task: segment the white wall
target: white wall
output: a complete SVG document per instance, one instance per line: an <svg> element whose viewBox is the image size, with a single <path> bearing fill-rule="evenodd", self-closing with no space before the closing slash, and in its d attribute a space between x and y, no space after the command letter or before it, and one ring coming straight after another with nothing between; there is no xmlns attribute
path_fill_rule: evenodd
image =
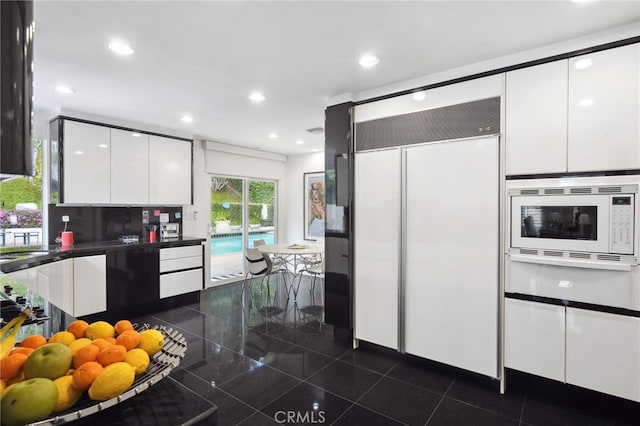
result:
<svg viewBox="0 0 640 426"><path fill-rule="evenodd" d="M324 171L324 152L317 152L317 153L289 156L286 166L286 179L287 193L284 199L284 208L288 215L285 225L286 238L283 242L295 243L304 241L303 213L304 203L304 173Z"/></svg>

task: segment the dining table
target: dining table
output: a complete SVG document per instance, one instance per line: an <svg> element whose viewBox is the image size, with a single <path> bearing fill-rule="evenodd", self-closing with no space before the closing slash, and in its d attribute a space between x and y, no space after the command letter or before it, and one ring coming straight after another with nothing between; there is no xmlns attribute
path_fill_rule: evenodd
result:
<svg viewBox="0 0 640 426"><path fill-rule="evenodd" d="M269 255L272 259L275 267L284 268L292 275L292 284L291 288L294 294L294 300L297 296L297 293L302 277L301 275L307 265L320 263L324 252L324 245L319 243L305 244L294 243L294 244L281 243L277 244L271 244L261 245L256 247L261 253ZM294 287L297 278L298 286Z"/></svg>

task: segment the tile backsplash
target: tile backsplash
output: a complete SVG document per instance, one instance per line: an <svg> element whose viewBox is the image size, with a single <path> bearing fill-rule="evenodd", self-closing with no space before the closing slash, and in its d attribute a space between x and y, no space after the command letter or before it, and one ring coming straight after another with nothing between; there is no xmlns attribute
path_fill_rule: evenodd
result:
<svg viewBox="0 0 640 426"><path fill-rule="evenodd" d="M170 222L180 224L180 230L182 234L182 207L147 206L143 207L97 207L75 206L58 206L51 203L48 207L49 244L54 245L58 233L64 230L62 215L68 215L70 219L66 229L74 232L74 243L82 243L117 240L124 235L138 235L142 241L148 238L148 225L159 225L160 216L156 213L168 213ZM148 224L143 222L143 216L148 218Z"/></svg>

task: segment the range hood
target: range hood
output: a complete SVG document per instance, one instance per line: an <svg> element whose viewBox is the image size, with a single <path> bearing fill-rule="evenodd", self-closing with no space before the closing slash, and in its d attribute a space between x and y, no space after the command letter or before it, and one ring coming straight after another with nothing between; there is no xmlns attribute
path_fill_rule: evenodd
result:
<svg viewBox="0 0 640 426"><path fill-rule="evenodd" d="M1 73L0 92L0 174L32 175L31 130L32 126L33 58L33 38L34 34L33 11L33 1L2 1L0 3L0 69Z"/></svg>

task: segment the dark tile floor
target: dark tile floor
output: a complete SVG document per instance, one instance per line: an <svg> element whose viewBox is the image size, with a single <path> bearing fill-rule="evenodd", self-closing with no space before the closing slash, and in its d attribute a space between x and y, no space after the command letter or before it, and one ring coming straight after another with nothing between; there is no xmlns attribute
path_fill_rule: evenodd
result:
<svg viewBox="0 0 640 426"><path fill-rule="evenodd" d="M308 306L310 298L304 281L295 304L290 300L285 308L270 310L270 321L266 322L260 313L260 302L243 296L240 285L232 285L203 291L200 303L156 313L137 319L145 322L166 324L181 331L188 341L188 353L170 378L218 406L217 419L202 420L199 425L235 425L312 424L341 425L597 425L640 424L640 405L552 383L530 382L526 376L516 376L506 395L500 395L496 381L366 343L354 351L350 344L333 339L332 327L318 321L321 310ZM282 292L276 298L283 306L287 300Z"/></svg>

